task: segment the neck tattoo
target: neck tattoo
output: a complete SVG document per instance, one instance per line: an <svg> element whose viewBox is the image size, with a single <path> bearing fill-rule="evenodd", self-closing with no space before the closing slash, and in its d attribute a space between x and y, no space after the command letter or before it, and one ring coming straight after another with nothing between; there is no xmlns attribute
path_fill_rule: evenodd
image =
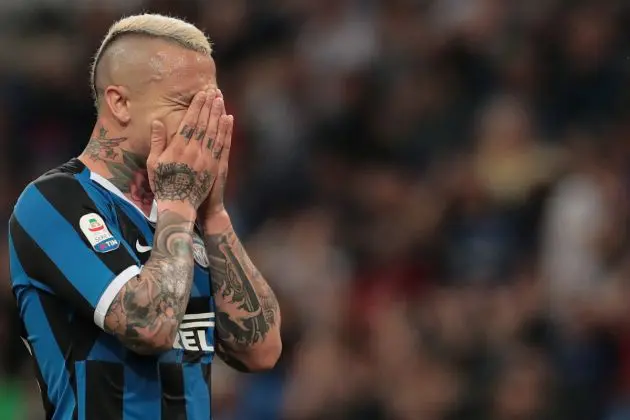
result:
<svg viewBox="0 0 630 420"><path fill-rule="evenodd" d="M95 162L103 162L111 175L108 180L147 213L150 212L154 197L149 185L146 164L146 157L121 148L121 145L127 141L128 137L110 137L105 127L100 127L97 136L91 138L84 152L89 159Z"/></svg>
<svg viewBox="0 0 630 420"><path fill-rule="evenodd" d="M119 156L120 145L127 140L127 137L112 138L108 137L108 131L104 127L100 127L98 136L91 138L85 150L85 154L93 161L99 161L116 160Z"/></svg>

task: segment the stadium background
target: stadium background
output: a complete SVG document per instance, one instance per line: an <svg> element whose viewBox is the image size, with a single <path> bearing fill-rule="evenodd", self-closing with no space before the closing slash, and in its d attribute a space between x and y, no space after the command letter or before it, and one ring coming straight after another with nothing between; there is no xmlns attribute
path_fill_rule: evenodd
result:
<svg viewBox="0 0 630 420"><path fill-rule="evenodd" d="M630 1L494 0L115 0L4 0L0 6L0 219L6 220L17 195L29 180L81 152L95 119L88 88L88 63L107 27L121 15L143 10L185 17L207 31L214 42L220 83L237 123L231 168L229 198L232 215L252 255L281 298L285 352L274 372L242 377L218 365L214 369L214 408L217 420L478 420L630 420L630 140ZM0 244L0 340L1 344L0 419L41 419L39 396L26 355L17 333L9 284L6 240Z"/></svg>

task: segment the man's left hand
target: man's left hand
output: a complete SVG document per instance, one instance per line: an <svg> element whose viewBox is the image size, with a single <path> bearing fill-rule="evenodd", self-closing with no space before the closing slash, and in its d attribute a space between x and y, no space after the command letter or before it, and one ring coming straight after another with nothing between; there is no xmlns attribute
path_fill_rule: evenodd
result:
<svg viewBox="0 0 630 420"><path fill-rule="evenodd" d="M224 194L228 173L228 165L231 143L233 129L234 119L232 115L226 115L224 108L222 114L218 120L218 126L215 137L215 141L219 141L223 143L223 147L221 151L218 173L218 178L215 180L208 197L198 210L198 220L203 224L211 223L213 219L219 218L223 219L226 213L224 202ZM222 100L222 95L217 97L214 101Z"/></svg>

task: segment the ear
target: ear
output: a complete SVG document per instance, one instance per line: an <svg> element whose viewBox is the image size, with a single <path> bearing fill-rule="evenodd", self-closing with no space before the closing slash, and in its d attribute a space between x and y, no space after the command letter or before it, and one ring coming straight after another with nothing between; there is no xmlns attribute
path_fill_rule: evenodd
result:
<svg viewBox="0 0 630 420"><path fill-rule="evenodd" d="M129 110L129 92L127 88L121 86L109 85L104 92L104 98L105 104L114 118L123 126L128 124L131 118Z"/></svg>

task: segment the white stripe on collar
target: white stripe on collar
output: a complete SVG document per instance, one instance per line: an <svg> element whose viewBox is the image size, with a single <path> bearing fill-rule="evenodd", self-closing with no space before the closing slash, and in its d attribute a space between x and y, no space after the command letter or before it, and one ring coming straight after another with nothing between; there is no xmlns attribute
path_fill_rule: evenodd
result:
<svg viewBox="0 0 630 420"><path fill-rule="evenodd" d="M150 214L151 215L146 216L142 210L133 202L126 197L117 187L108 180L102 176L94 172L90 172L90 179L117 196L124 200L135 208L139 212L149 221L153 223L157 222L157 203L154 199Z"/></svg>

